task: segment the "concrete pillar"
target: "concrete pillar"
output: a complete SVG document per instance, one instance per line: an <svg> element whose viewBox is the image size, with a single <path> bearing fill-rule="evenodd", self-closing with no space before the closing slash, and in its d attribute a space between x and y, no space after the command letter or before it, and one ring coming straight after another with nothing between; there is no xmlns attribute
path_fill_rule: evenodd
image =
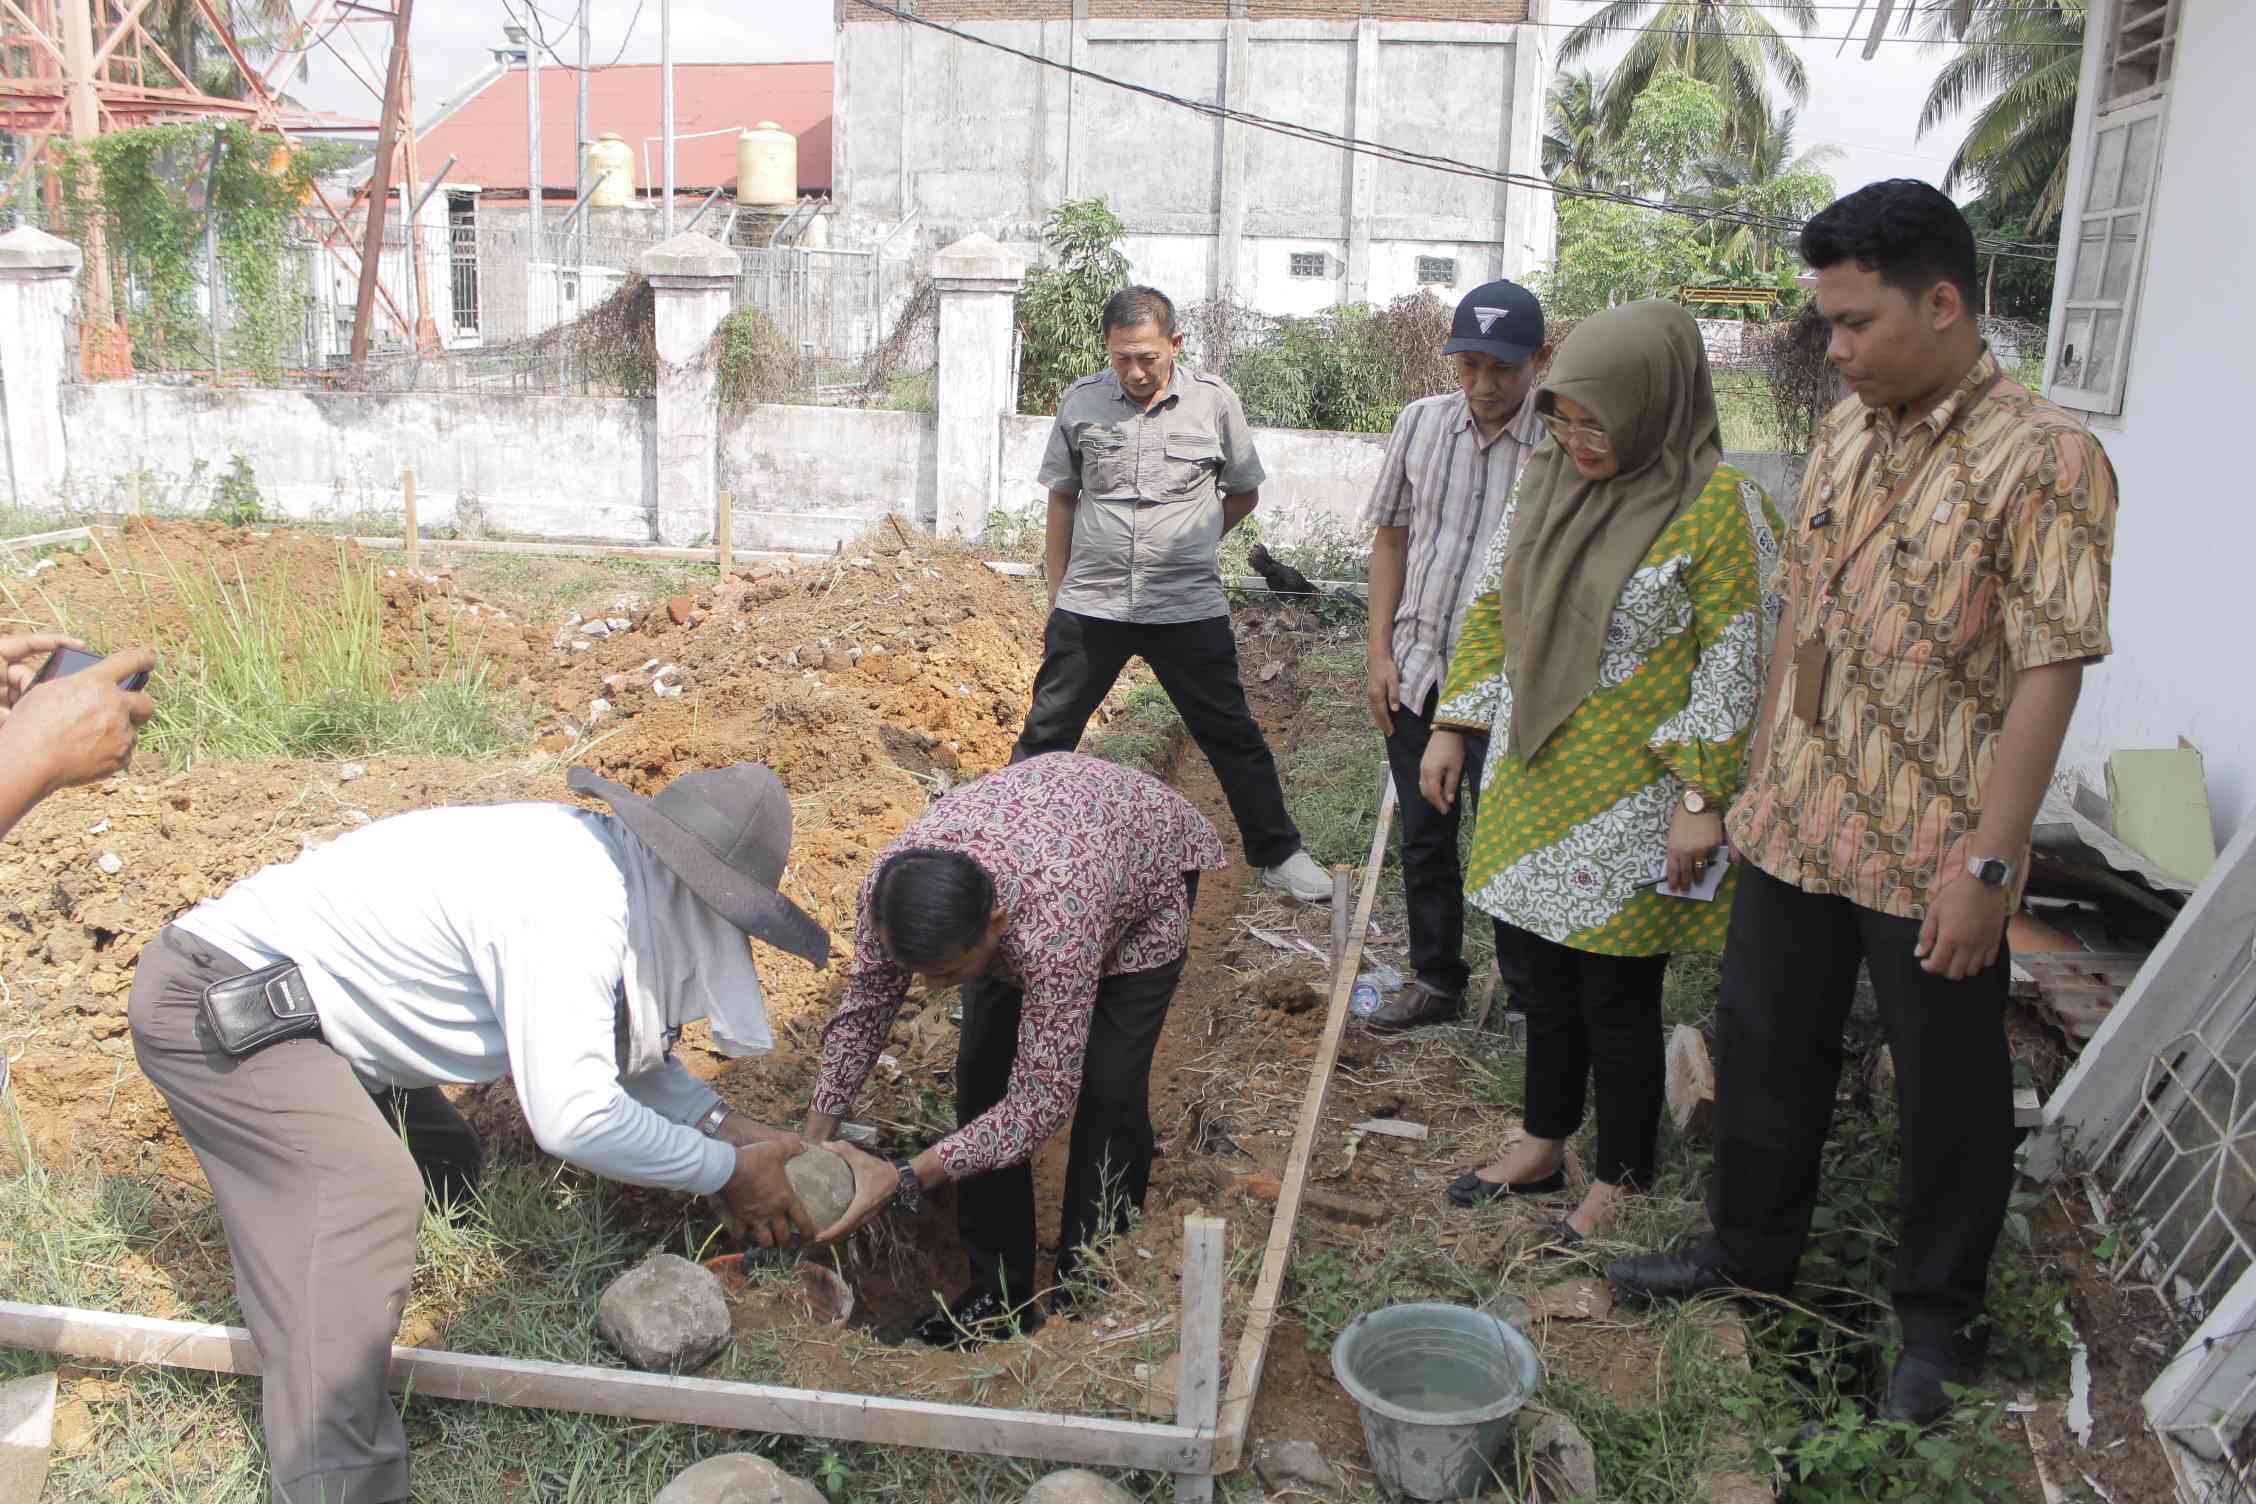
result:
<svg viewBox="0 0 2256 1504"><path fill-rule="evenodd" d="M655 428L656 460L656 541L663 546L692 546L699 538L712 536L717 525L717 465L718 419L714 369L706 354L712 335L730 311L739 262L735 252L703 236L684 232L644 252L638 266L654 290L657 373Z"/></svg>
<svg viewBox="0 0 2256 1504"><path fill-rule="evenodd" d="M1217 233L1214 245L1209 294L1215 298L1234 291L1243 279L1241 247L1246 218L1248 137L1252 128L1230 118L1221 124L1220 150L1221 154ZM1250 96L1250 23L1246 17L1243 0L1232 0L1226 32L1224 98L1228 110L1246 112Z"/></svg>
<svg viewBox="0 0 2256 1504"><path fill-rule="evenodd" d="M936 253L931 271L939 301L938 328L936 530L940 536L964 539L978 537L1000 496L1002 419L1016 409L1013 377L1014 297L1024 282L1025 260L984 234L974 234Z"/></svg>
<svg viewBox="0 0 2256 1504"><path fill-rule="evenodd" d="M26 508L60 507L65 499L66 457L61 388L74 367L76 354L68 337L75 276L83 262L77 246L27 225L0 237L0 390L4 390L6 457L14 505Z"/></svg>
<svg viewBox="0 0 2256 1504"><path fill-rule="evenodd" d="M1349 235L1346 300L1349 304L1369 302L1371 266L1371 219L1375 204L1376 157L1360 152L1352 158L1347 214ZM1379 23L1367 15L1357 22L1352 111L1348 134L1360 139L1373 139L1378 123L1378 73Z"/></svg>

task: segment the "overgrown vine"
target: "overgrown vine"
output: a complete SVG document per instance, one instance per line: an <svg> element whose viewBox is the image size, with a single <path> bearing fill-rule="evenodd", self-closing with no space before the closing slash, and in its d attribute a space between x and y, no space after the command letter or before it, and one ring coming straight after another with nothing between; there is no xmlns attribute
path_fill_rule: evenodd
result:
<svg viewBox="0 0 2256 1504"><path fill-rule="evenodd" d="M234 123L220 126L181 124L119 130L67 151L62 168L72 231L83 241L89 201L78 192L90 168L96 184L90 211L99 215L126 294L123 302L141 365L152 368L207 366L212 362L208 322L203 313L204 200L209 193L219 277L226 308L225 363L273 381L311 294L289 262L288 231L317 178L344 165L352 149L337 142L291 140Z"/></svg>

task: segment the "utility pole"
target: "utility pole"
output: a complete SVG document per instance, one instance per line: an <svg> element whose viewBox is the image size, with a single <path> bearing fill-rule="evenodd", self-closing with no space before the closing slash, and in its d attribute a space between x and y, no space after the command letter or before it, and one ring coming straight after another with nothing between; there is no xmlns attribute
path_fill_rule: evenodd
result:
<svg viewBox="0 0 2256 1504"><path fill-rule="evenodd" d="M81 174L80 203L85 212L88 308L82 333L81 374L97 379L121 373L123 351L114 347L118 342L106 245L92 172ZM96 86L92 8L96 0L61 0L58 4L70 135L83 149L100 135L99 101Z"/></svg>
<svg viewBox="0 0 2256 1504"><path fill-rule="evenodd" d="M661 0L662 104L663 166L663 236L670 240L675 232L675 162L674 149L675 125L673 59L671 43L670 0Z"/></svg>
<svg viewBox="0 0 2256 1504"><path fill-rule="evenodd" d="M528 32L525 39L525 52L527 60L528 116L528 180L529 224L537 259L543 218L544 200L541 153L541 46L537 37Z"/></svg>
<svg viewBox="0 0 2256 1504"><path fill-rule="evenodd" d="M408 46L413 0L397 0L376 152L372 166L361 255L350 360L356 366L365 361L369 347L372 317L384 246L384 232L392 184L392 166L397 143L408 56Z"/></svg>
<svg viewBox="0 0 2256 1504"><path fill-rule="evenodd" d="M589 0L581 0L578 14L577 97L575 128L575 203L581 203L587 192L587 154L591 141L588 111L590 33L589 22ZM589 221L582 216L577 225L581 253L576 261L584 265Z"/></svg>
<svg viewBox="0 0 2256 1504"><path fill-rule="evenodd" d="M440 342L434 319L431 314L426 247L419 220L419 208L424 198L419 181L411 63L402 84L401 112L407 123L402 142L402 165L404 173L401 192L401 204L415 295L414 346L419 354L436 352ZM447 170L442 164L441 175Z"/></svg>

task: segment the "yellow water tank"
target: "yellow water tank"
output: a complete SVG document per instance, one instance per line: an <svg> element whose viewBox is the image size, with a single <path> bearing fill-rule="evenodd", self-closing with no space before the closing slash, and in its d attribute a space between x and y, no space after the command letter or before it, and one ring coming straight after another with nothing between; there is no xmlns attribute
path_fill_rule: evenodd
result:
<svg viewBox="0 0 2256 1504"><path fill-rule="evenodd" d="M635 201L634 154L632 149L617 133L606 133L588 149L588 167L595 180L589 203L597 208L618 208L630 206Z"/></svg>
<svg viewBox="0 0 2256 1504"><path fill-rule="evenodd" d="M761 205L789 204L796 200L798 183L797 138L772 121L763 121L740 135L737 145L737 200L740 204Z"/></svg>

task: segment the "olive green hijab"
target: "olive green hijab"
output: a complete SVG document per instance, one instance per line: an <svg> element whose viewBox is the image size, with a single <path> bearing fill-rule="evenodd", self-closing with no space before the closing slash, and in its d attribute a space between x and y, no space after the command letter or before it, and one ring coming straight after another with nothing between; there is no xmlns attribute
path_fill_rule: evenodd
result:
<svg viewBox="0 0 2256 1504"><path fill-rule="evenodd" d="M1663 529L1699 496L1722 458L1720 426L1703 344L1694 320L1674 303L1640 300L1584 318L1560 346L1536 399L1538 412L1549 415L1562 396L1584 407L1604 428L1621 463L1619 474L1601 481L1586 480L1557 440L1546 441L1531 459L1523 477L1501 578L1501 609L1508 681L1513 697L1510 750L1524 765L1596 687L1611 619L1621 591Z"/></svg>

